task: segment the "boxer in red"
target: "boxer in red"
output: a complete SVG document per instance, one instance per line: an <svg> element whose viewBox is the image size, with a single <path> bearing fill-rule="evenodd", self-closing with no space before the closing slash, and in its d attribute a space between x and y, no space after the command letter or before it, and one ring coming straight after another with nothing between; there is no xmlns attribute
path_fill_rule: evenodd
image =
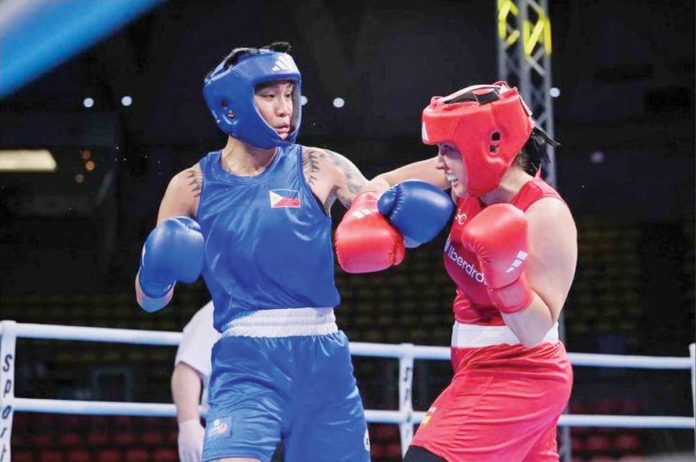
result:
<svg viewBox="0 0 696 462"><path fill-rule="evenodd" d="M411 196L401 193L401 184L408 179L423 180L441 189L450 188L457 207L444 251L444 266L457 287L453 308L455 320L452 336L453 380L430 407L406 454L405 462L462 461L482 462L557 461L556 424L569 399L572 383L572 370L563 345L559 340L557 321L573 281L577 258L577 232L570 210L556 191L543 181L539 173L551 140L532 120L530 111L516 90L503 82L469 87L445 97L435 97L422 113L422 137L425 144L438 146L437 156L377 176L364 187L361 194L374 198L373 213L348 214L335 233L338 261L346 272L377 271L399 263L413 227L423 220L419 208L413 209Z"/></svg>

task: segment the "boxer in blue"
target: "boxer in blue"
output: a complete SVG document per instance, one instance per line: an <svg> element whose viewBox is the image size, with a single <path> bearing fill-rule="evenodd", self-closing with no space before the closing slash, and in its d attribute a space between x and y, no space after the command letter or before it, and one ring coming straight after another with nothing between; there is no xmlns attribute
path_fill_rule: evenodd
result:
<svg viewBox="0 0 696 462"><path fill-rule="evenodd" d="M294 144L301 122L301 76L284 42L261 48L237 48L206 77L202 93L219 128L228 135L226 147L205 156L197 164L173 176L159 208L156 228L151 232L143 248L140 268L135 282L137 302L147 311L160 310L171 300L175 282L192 283L201 273L214 301L214 327L223 335L213 348L207 420L203 459L240 462L268 461L282 437L286 462L361 462L370 460L366 420L353 372L347 337L337 328L333 308L341 302L335 285L330 210L336 199L348 208L366 180L354 164L336 152ZM416 200L427 201L429 189Z"/></svg>

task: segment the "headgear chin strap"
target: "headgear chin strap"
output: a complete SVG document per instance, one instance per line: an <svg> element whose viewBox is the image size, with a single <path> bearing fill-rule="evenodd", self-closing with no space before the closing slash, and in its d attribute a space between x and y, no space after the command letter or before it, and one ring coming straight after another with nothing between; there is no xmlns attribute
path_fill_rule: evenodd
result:
<svg viewBox="0 0 696 462"><path fill-rule="evenodd" d="M502 178L516 156L528 140L534 127L531 112L520 96L516 88L510 88L507 82L500 81L490 85L477 85L468 87L445 97L433 97L429 106L424 109L422 115L422 138L424 143L430 145L445 143L451 143L459 150L467 170L467 192L473 196L480 196L492 191L499 185Z"/></svg>
<svg viewBox="0 0 696 462"><path fill-rule="evenodd" d="M224 132L250 145L260 148L271 148L294 143L299 131L301 120L301 75L293 59L290 54L262 49L241 56L236 64L230 66L226 60L217 66L205 79L203 89L204 98L219 128ZM288 80L294 82L293 97L293 113L291 119L291 130L286 138L282 139L276 130L267 123L259 112L254 101L256 86L266 82ZM230 110L234 116L230 118Z"/></svg>

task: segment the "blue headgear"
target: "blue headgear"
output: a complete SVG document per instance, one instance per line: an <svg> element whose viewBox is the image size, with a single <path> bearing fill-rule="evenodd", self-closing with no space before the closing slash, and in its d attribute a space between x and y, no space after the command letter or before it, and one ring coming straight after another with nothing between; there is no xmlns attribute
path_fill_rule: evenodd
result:
<svg viewBox="0 0 696 462"><path fill-rule="evenodd" d="M230 67L226 60L217 66L205 79L203 89L204 98L219 128L224 132L253 146L261 148L270 148L294 143L299 131L301 120L301 75L292 57L286 53L272 51L260 48L256 53L250 53L240 56L238 62ZM266 122L259 112L254 101L255 88L260 84L280 80L289 80L294 82L293 99L294 107L291 119L291 131L285 139L281 138L275 129ZM229 117L229 111L233 112L234 117Z"/></svg>

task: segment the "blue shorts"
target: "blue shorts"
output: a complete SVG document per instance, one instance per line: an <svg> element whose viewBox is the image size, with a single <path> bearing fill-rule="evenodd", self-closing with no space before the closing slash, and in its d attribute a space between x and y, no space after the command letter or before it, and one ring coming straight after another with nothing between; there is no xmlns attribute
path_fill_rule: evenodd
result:
<svg viewBox="0 0 696 462"><path fill-rule="evenodd" d="M368 435L363 407L354 376L347 338L342 331L323 335L276 337L257 337L229 336L221 338L214 346L212 354L212 369L203 460L208 461L229 457L247 457L269 462L281 438L284 442L285 462L366 462L370 460Z"/></svg>

